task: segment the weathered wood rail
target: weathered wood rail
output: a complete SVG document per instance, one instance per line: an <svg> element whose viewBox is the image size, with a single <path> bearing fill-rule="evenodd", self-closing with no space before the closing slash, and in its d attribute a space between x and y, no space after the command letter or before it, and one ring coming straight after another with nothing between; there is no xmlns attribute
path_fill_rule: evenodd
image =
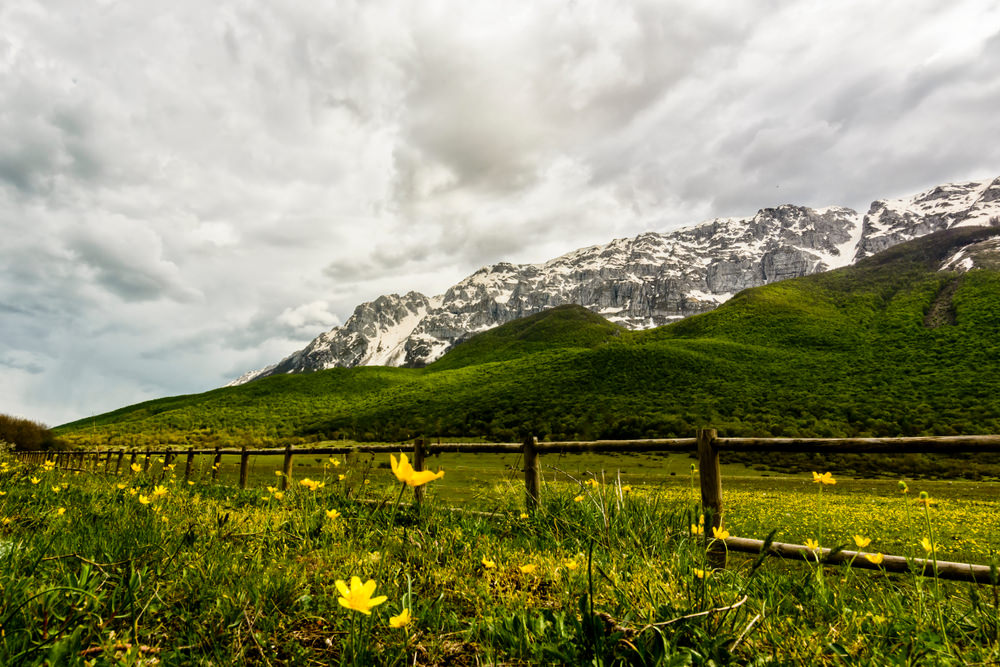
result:
<svg viewBox="0 0 1000 667"><path fill-rule="evenodd" d="M765 452L895 454L926 453L952 454L965 453L1000 453L1000 435L880 438L760 438L718 437L716 429L700 429L694 438L540 442L532 436L519 443L434 443L418 438L412 444L412 465L417 470L423 470L427 456L442 453L515 453L523 455L526 511L537 510L542 490L540 455L548 453L653 453L684 452L697 453L702 506L706 519L706 535L710 535L712 527L721 528L724 510L720 456L723 452ZM78 451L17 452L16 457L27 463L54 461L57 467L113 474L131 473L141 454L143 471L148 471L154 456L164 457L163 467L171 465L180 457L185 457L184 479L191 478L195 456L213 456L212 480L218 479L220 461L224 455L238 455L240 459L240 487L247 487L250 457L283 456L280 488L285 489L291 481L294 456L331 456L358 453L399 453L409 448L402 445L357 445L353 446L319 446L272 448L186 448L135 449L115 448ZM933 562L886 555L881 566L874 566L865 559L857 559L857 552L820 550L820 560L832 564L852 562L854 567L867 568L879 567L886 572L927 572L932 567L939 577L989 584L993 575L987 566L959 563ZM731 537L724 540L709 541L710 557L718 566L724 566L726 551L760 554L765 542L746 538ZM769 555L790 558L814 558L818 555L803 545L771 543L765 552ZM422 489L418 487L415 496L417 503L423 499Z"/></svg>

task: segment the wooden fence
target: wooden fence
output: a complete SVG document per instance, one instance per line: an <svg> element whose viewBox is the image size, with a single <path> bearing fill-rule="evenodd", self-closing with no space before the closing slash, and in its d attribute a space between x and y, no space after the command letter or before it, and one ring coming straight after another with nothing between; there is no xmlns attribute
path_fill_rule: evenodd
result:
<svg viewBox="0 0 1000 667"><path fill-rule="evenodd" d="M700 429L695 438L542 442L531 436L521 443L432 443L421 438L413 442L412 463L415 470L423 470L427 455L446 453L517 453L523 456L526 510L531 513L538 507L541 491L541 455L547 453L654 453L685 452L698 454L702 506L706 519L706 537L711 535L711 528L721 528L724 509L720 457L721 452L765 452L893 454L928 453L950 454L965 453L1000 453L1000 435L884 438L719 438L716 429ZM281 488L286 489L291 477L294 456L322 455L329 456L357 453L395 453L403 451L404 446L360 445L351 447L340 446L250 449L246 448L169 448L144 450L116 448L76 451L20 452L15 454L22 462L38 464L53 460L59 468L118 474L130 473L137 464L147 472L154 456L164 457L163 466L173 465L181 457L185 458L184 479L191 478L195 456L213 456L212 479L217 479L222 455L240 455L239 485L247 486L250 456L282 456ZM871 564L857 552L821 550L813 552L803 545L764 542L746 538L731 537L709 542L709 556L716 565L724 566L726 553L732 551L759 554L766 545L768 555L786 558L816 557L832 564L850 562L856 567L898 572L935 573L942 578L995 584L996 573L988 566L887 556L879 567ZM422 487L416 487L416 502L422 501Z"/></svg>

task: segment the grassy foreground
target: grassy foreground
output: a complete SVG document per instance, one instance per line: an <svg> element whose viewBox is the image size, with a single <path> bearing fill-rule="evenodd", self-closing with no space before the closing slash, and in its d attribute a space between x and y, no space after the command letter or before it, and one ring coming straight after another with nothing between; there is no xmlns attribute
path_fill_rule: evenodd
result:
<svg viewBox="0 0 1000 667"><path fill-rule="evenodd" d="M355 664L563 664L628 665L721 664L991 664L1000 660L1000 607L996 588L795 563L731 556L728 570L712 570L706 561L691 478L679 474L666 486L622 484L615 476L566 475L548 480L536 515L523 515L519 485L499 485L477 497L483 512L449 512L442 501L450 476L430 483L422 509L408 507L413 494L380 468L352 469L341 461L327 463L308 485L301 477L286 491L184 482L160 467L123 479L32 468L8 460L0 468L0 664L102 665ZM776 529L780 540L816 539L825 546L853 545L854 534L873 539L867 551L924 555L923 538L941 558L996 563L1000 521L994 484L965 487L914 481L906 493L889 483L862 482L825 487L807 479L758 480L726 487L727 525L734 534L761 537ZM337 580L375 583L374 598L388 598L365 613L342 606ZM930 490L931 505L914 502L920 490ZM366 608L363 594L352 604Z"/></svg>

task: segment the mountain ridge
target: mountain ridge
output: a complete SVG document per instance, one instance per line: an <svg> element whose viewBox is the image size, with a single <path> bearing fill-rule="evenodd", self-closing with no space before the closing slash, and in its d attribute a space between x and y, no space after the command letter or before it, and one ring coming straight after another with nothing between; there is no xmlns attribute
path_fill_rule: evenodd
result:
<svg viewBox="0 0 1000 667"><path fill-rule="evenodd" d="M250 371L226 386L233 386L271 375L366 365L419 367L432 363L454 345L474 334L557 305L577 303L629 329L651 328L714 309L743 289L842 267L913 238L944 229L1000 222L1000 178L939 186L904 199L876 200L864 216L846 207L807 208L788 204L761 210L747 218L720 218L666 232L650 232L574 250L543 263L516 265L503 261L480 269L433 298L416 292L386 295L360 305L344 324L321 334L302 349L263 369Z"/></svg>

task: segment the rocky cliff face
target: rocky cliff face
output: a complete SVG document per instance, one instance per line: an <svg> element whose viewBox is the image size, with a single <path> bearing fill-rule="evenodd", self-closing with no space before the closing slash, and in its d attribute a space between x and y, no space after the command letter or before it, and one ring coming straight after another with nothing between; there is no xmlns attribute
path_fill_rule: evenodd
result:
<svg viewBox="0 0 1000 667"><path fill-rule="evenodd" d="M1000 220L1000 178L992 181L945 185L907 199L876 201L864 217L845 207L814 209L789 205L761 210L751 217L718 219L666 233L650 233L577 250L542 264L516 265L502 262L479 270L438 296L430 297L417 293L384 296L359 306L345 324L320 335L305 348L270 367L245 374L232 385L268 375L362 365L422 366L440 357L451 346L470 335L547 308L569 303L581 304L611 320L635 329L659 326L687 316L711 310L742 289L844 266L898 243L949 227L986 224Z"/></svg>

